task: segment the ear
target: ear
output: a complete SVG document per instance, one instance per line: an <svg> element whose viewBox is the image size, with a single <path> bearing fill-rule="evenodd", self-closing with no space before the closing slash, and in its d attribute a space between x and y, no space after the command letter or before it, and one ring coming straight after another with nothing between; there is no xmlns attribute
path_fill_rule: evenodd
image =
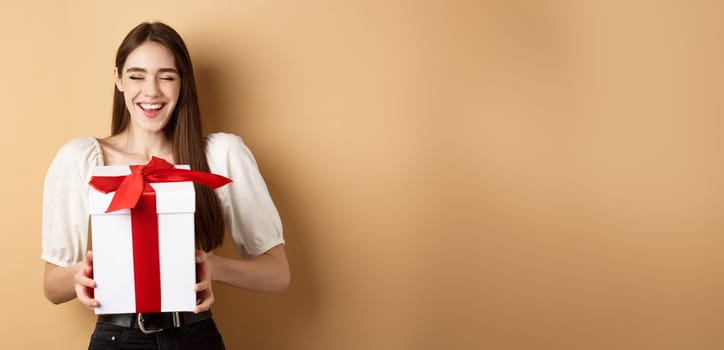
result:
<svg viewBox="0 0 724 350"><path fill-rule="evenodd" d="M114 71L114 76L115 84L117 88L120 92L123 92L123 90L121 78L117 67L114 67L113 73Z"/></svg>

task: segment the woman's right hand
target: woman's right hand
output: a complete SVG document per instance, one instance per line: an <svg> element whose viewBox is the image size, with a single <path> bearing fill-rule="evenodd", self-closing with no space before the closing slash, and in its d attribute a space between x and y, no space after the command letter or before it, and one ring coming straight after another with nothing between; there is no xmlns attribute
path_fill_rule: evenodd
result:
<svg viewBox="0 0 724 350"><path fill-rule="evenodd" d="M89 309L93 309L99 306L100 304L94 297L94 289L97 285L93 279L93 264L92 251L88 251L84 262L79 265L74 277L75 281L75 290L77 299Z"/></svg>

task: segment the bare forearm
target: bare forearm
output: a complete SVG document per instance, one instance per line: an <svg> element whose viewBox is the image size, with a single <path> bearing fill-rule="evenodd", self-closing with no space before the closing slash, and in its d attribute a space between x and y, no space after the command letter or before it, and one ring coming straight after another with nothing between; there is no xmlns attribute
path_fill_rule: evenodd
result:
<svg viewBox="0 0 724 350"><path fill-rule="evenodd" d="M70 267L62 267L46 262L44 277L44 292L47 299L55 304L63 303L74 299L76 295L74 288L74 276L78 268L78 265L74 265Z"/></svg>
<svg viewBox="0 0 724 350"><path fill-rule="evenodd" d="M287 260L282 245L270 249L270 251L257 257L247 260L238 260L212 255L208 257L212 261L213 267L212 279L239 288L255 291L266 292L283 292L288 286L290 279L290 274Z"/></svg>

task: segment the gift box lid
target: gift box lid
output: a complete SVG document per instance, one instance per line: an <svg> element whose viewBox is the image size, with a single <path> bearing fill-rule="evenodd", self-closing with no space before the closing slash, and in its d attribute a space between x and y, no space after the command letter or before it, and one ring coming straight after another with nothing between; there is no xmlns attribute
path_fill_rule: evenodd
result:
<svg viewBox="0 0 724 350"><path fill-rule="evenodd" d="M195 210L195 193L193 183L189 181L184 182L149 183L156 193L156 199L157 213L161 214L166 213L193 213ZM130 214L130 209L122 209L109 213L105 213L115 193L111 192L106 194L102 193L89 186L89 212L91 215L100 214L110 215L125 214ZM91 176L123 176L131 174L131 169L127 166L94 166L91 171ZM190 169L189 165L176 165L175 168L182 169Z"/></svg>

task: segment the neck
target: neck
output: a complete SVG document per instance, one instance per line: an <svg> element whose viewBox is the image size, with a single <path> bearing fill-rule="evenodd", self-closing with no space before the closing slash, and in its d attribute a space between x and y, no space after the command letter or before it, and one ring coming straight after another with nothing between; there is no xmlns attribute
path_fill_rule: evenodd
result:
<svg viewBox="0 0 724 350"><path fill-rule="evenodd" d="M119 135L124 144L123 146L125 153L134 154L148 160L153 156L165 158L172 153L172 147L171 142L167 139L162 131L158 132L150 132L134 130L129 124L129 128Z"/></svg>

